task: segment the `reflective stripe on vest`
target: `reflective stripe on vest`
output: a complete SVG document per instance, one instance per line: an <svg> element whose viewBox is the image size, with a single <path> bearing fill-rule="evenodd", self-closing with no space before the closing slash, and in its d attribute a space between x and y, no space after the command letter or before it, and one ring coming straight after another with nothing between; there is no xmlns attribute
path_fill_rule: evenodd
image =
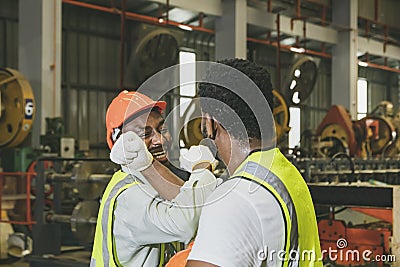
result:
<svg viewBox="0 0 400 267"><path fill-rule="evenodd" d="M238 168L235 172L232 178L239 177L253 181L268 190L275 198L280 206L285 224L285 259L282 264L284 267L289 266L322 266L321 255L318 232L316 221L315 213L310 193L306 184L302 177L295 167L282 155L278 149L272 149L267 151L261 151L253 152ZM290 261L290 251L298 251L300 255L299 261ZM314 251L310 260L308 257L302 259L302 251Z"/></svg>
<svg viewBox="0 0 400 267"><path fill-rule="evenodd" d="M103 195L98 215L95 237L92 255L91 266L121 266L117 258L115 250L115 244L112 229L113 229L114 215L113 213L115 208L116 199L123 191L132 186L140 183L132 178L132 177L121 171L119 171L114 174Z"/></svg>
<svg viewBox="0 0 400 267"><path fill-rule="evenodd" d="M285 243L284 247L286 252L285 256L288 257L290 252L290 251L297 250L298 244L298 239L297 218L296 213L293 202L286 188L280 179L267 169L260 165L254 162L249 161L239 172L240 176L235 178L240 178L248 180L255 182L263 187L269 191L274 197L277 201L280 207L284 221L285 227ZM283 262L289 262L283 266L291 265L289 258Z"/></svg>
<svg viewBox="0 0 400 267"><path fill-rule="evenodd" d="M119 171L114 174L105 191L103 196L98 215L95 237L90 267L109 266L122 266L117 257L115 242L112 230L114 221L114 212L116 205L116 199L122 192L132 186L140 184L140 182L136 181L131 176L121 171ZM165 263L165 252L165 244L160 244L160 262L159 266L163 266Z"/></svg>

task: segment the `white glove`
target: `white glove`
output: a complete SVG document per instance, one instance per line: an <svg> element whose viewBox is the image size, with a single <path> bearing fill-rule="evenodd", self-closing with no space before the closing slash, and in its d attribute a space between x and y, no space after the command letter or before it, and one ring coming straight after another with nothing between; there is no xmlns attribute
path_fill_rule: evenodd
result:
<svg viewBox="0 0 400 267"><path fill-rule="evenodd" d="M148 150L144 142L138 135L131 131L122 134L115 143L111 150L110 157L111 161L115 163L126 167L131 170L142 171L148 168L152 164L153 158L152 154Z"/></svg>
<svg viewBox="0 0 400 267"><path fill-rule="evenodd" d="M192 172L194 167L199 164L202 163L209 163L212 167L212 171L214 171L216 166L218 162L214 157L212 153L208 147L201 145L197 145L199 146L192 146L186 154L180 156L179 160L182 168L190 172Z"/></svg>

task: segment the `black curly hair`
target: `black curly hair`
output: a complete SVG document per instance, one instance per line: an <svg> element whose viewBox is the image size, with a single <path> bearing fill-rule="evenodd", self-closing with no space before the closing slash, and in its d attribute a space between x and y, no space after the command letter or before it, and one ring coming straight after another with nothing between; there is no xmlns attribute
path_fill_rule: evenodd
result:
<svg viewBox="0 0 400 267"><path fill-rule="evenodd" d="M261 139L261 134L258 120L247 103L233 91L219 85L203 82L198 84L201 107L203 112L209 114L221 123L222 126L234 137L239 140L251 138ZM273 99L271 77L269 73L265 68L247 60L234 58L222 60L217 62L232 67L246 75L255 83L265 98L264 103L266 99L272 112L273 109ZM233 80L241 77L232 77L236 76L224 68L220 68L216 71L211 68L208 71L206 77L211 80L224 80L228 79ZM246 132L238 130L237 123L232 118L232 114L232 110L238 115L245 128ZM216 105L214 101L207 101L207 99L214 99L226 104L232 109L230 110L222 105ZM248 88L234 88L246 94L251 93ZM267 115L261 119L265 122L271 122ZM240 83L233 82L235 85ZM266 107L266 115L268 113Z"/></svg>

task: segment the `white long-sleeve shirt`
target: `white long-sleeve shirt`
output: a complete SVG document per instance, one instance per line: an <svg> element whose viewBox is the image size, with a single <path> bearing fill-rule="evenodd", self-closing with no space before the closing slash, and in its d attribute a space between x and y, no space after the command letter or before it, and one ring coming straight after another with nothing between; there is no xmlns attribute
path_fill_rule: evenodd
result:
<svg viewBox="0 0 400 267"><path fill-rule="evenodd" d="M160 198L158 192L149 184L144 176L140 172L132 173L132 175L138 178L143 184L132 186L120 194L117 199L114 213L115 217L113 230L118 258L120 262L123 266L134 266L153 267L158 266L159 260L159 244L176 241L184 242L186 243L190 241L197 229L201 208L205 203L207 198L215 188L217 184L215 177L209 170L202 170L192 173L188 181L181 187L180 192L173 201L168 201Z"/></svg>

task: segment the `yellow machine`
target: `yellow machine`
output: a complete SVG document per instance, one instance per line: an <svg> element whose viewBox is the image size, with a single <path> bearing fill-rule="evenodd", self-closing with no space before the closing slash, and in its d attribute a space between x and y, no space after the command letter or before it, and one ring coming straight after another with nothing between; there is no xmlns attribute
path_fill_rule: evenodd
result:
<svg viewBox="0 0 400 267"><path fill-rule="evenodd" d="M289 122L290 118L288 105L286 103L284 98L277 90L273 90L274 100L274 105L273 114L275 121L276 132L277 142L278 142L290 131Z"/></svg>
<svg viewBox="0 0 400 267"><path fill-rule="evenodd" d="M8 68L0 68L0 144L0 148L9 147L14 147L22 143L30 131L31 129L35 114L35 103L32 89L29 83L22 74L15 70Z"/></svg>

